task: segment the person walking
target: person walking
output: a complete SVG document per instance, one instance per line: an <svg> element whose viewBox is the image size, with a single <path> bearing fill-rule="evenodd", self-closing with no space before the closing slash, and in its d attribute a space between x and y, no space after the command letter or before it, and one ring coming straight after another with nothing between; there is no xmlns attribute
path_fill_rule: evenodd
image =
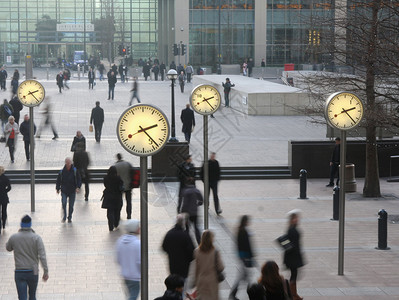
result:
<svg viewBox="0 0 399 300"><path fill-rule="evenodd" d="M2 130L2 135L1 142L5 142L5 126L7 123L8 122L8 118L13 115L13 108L9 103L7 99L4 99L4 101L2 105L0 107L0 117L2 125L1 132Z"/></svg>
<svg viewBox="0 0 399 300"><path fill-rule="evenodd" d="M71 73L69 69L67 68L65 68L63 72L64 86L68 89L70 89L69 84L70 79L71 77Z"/></svg>
<svg viewBox="0 0 399 300"><path fill-rule="evenodd" d="M73 159L73 163L79 174L82 182L85 186L85 193L84 197L85 201L88 201L89 193L89 180L90 180L88 168L90 161L88 153L84 150L83 145L84 144L78 143L76 146L76 151L74 152Z"/></svg>
<svg viewBox="0 0 399 300"><path fill-rule="evenodd" d="M198 248L194 252L194 258L196 259L195 278L195 285L197 289L197 299L204 300L219 300L219 285L218 274L224 270L224 265L219 251L214 248L214 234L209 230L205 230L202 235L201 242Z"/></svg>
<svg viewBox="0 0 399 300"><path fill-rule="evenodd" d="M299 216L300 210L294 209L288 213L289 226L287 232L287 239L291 242L292 248L284 252L284 263L291 273L289 283L290 281L290 290L294 300L301 300L304 299L297 294L297 283L298 269L304 266L304 261L302 255L300 241L300 233L297 229L299 222Z"/></svg>
<svg viewBox="0 0 399 300"><path fill-rule="evenodd" d="M189 222L193 225L196 239L198 244L200 243L201 236L200 232L198 228L198 206L203 205L203 197L200 191L195 187L194 182L194 178L187 178L186 186L182 192L182 201L181 206L178 213L187 213L189 216Z"/></svg>
<svg viewBox="0 0 399 300"><path fill-rule="evenodd" d="M21 220L21 227L18 232L12 235L6 243L6 248L9 252L14 251L15 271L15 281L19 300L28 299L28 294L30 300L36 299L36 293L38 282L39 267L38 266L40 261L44 272L42 278L45 283L49 278L49 272L44 244L42 239L39 235L35 233L31 227L32 223L31 217L29 215L25 215Z"/></svg>
<svg viewBox="0 0 399 300"><path fill-rule="evenodd" d="M194 129L195 125L195 118L193 110L190 108L190 104L186 104L186 108L181 111L181 114L180 118L182 123L182 132L183 132L185 136L185 140L190 144L191 134Z"/></svg>
<svg viewBox="0 0 399 300"><path fill-rule="evenodd" d="M39 138L40 138L40 136L42 129L48 126L50 126L53 134L53 138L51 139L56 140L58 137L58 135L55 127L53 121L52 123L51 105L49 99L47 99L47 102L43 109L42 114L43 114L41 123L38 129L36 137Z"/></svg>
<svg viewBox="0 0 399 300"><path fill-rule="evenodd" d="M155 298L154 300L182 300L182 294L184 287L184 283L185 285L184 279L180 276L176 274L171 274L166 278L164 282L166 286L167 290L165 292L163 296Z"/></svg>
<svg viewBox="0 0 399 300"><path fill-rule="evenodd" d="M114 99L114 93L115 87L117 80L116 73L110 70L107 74L108 78L108 100L112 99L111 98L111 96L113 101Z"/></svg>
<svg viewBox="0 0 399 300"><path fill-rule="evenodd" d="M153 68L152 66L152 72L154 73L154 77L155 81L158 81L159 70L159 66L157 64L154 64Z"/></svg>
<svg viewBox="0 0 399 300"><path fill-rule="evenodd" d="M1 90L7 91L6 90L6 80L8 76L7 72L4 66L3 65L0 69L0 86Z"/></svg>
<svg viewBox="0 0 399 300"><path fill-rule="evenodd" d="M178 200L177 211L179 214L179 210L181 206L182 200L182 193L184 189L189 178L195 178L195 167L193 163L192 164L192 159L191 155L187 155L184 159L184 160L178 167L178 171L177 176L180 182Z"/></svg>
<svg viewBox="0 0 399 300"><path fill-rule="evenodd" d="M340 143L341 141L339 137L335 137L335 145L332 154L330 162L330 180L326 187L333 187L334 185L334 179L337 173L337 178L336 185L339 185L339 175L340 155Z"/></svg>
<svg viewBox="0 0 399 300"><path fill-rule="evenodd" d="M222 83L222 85L224 88L225 103L225 107L230 107L229 102L229 96L231 89L231 87L233 87L236 85L231 83L229 78L226 78L226 79L225 83Z"/></svg>
<svg viewBox="0 0 399 300"><path fill-rule="evenodd" d="M20 124L19 119L20 121L20 112L23 108L23 106L21 102L19 100L17 96L14 96L10 101L9 103L12 107L13 108L13 112L12 115L14 116L16 124Z"/></svg>
<svg viewBox="0 0 399 300"><path fill-rule="evenodd" d="M17 136L19 133L19 127L17 123L15 121L13 116L8 117L8 122L5 126L5 130L6 146L7 148L8 146L10 155L11 163L14 163L14 155L17 138Z"/></svg>
<svg viewBox="0 0 399 300"><path fill-rule="evenodd" d="M24 119L20 126L20 133L21 133L23 137L25 153L27 161L31 160L30 159L30 119L28 114L25 114ZM36 126L34 123L34 135L36 132Z"/></svg>
<svg viewBox="0 0 399 300"><path fill-rule="evenodd" d="M95 105L96 105L92 110L90 120L90 124L94 124L95 139L97 143L100 143L101 137L102 128L104 121L104 112L103 108L100 107L100 101L96 101Z"/></svg>
<svg viewBox="0 0 399 300"><path fill-rule="evenodd" d="M118 176L122 179L123 183L123 192L125 193L126 203L126 207L127 219L131 219L132 211L132 180L133 166L128 162L122 159L122 155L119 153L115 156L117 157L117 161L115 164Z"/></svg>
<svg viewBox="0 0 399 300"><path fill-rule="evenodd" d="M62 222L65 222L67 217L68 217L68 223L72 223L72 216L74 208L74 204L76 197L76 193L79 192L81 185L81 180L80 175L77 171L77 169L73 166L72 161L68 156L65 160L65 166L59 172L57 177L56 186L56 190L58 195L61 190L61 197L63 213ZM69 199L69 205L68 216L67 215L67 199Z"/></svg>
<svg viewBox="0 0 399 300"><path fill-rule="evenodd" d="M19 73L18 69L15 69L14 74L13 74L11 82L12 92L13 95L16 95L19 83L20 74Z"/></svg>
<svg viewBox="0 0 399 300"><path fill-rule="evenodd" d="M99 78L101 82L103 80L104 72L105 68L103 63L100 63L98 66L98 70L100 75Z"/></svg>
<svg viewBox="0 0 399 300"><path fill-rule="evenodd" d="M121 80L121 81L123 84L125 80L124 75L124 71L123 64L121 63L118 68L119 73Z"/></svg>
<svg viewBox="0 0 399 300"><path fill-rule="evenodd" d="M164 81L164 77L166 72L166 66L164 62L163 61L160 65L159 70L160 68L160 72L161 80Z"/></svg>
<svg viewBox="0 0 399 300"><path fill-rule="evenodd" d="M254 68L254 63L252 58L250 58L249 57L247 66L248 70L248 77L251 77L252 76L253 66Z"/></svg>
<svg viewBox="0 0 399 300"><path fill-rule="evenodd" d="M169 67L170 71L172 69L176 70L176 65L174 61L172 61Z"/></svg>
<svg viewBox="0 0 399 300"><path fill-rule="evenodd" d="M11 186L9 178L4 174L5 170L3 166L0 166L0 211L1 215L0 222L0 235L2 228L4 231L7 219L7 208L9 201L8 192L11 190Z"/></svg>
<svg viewBox="0 0 399 300"><path fill-rule="evenodd" d="M142 72L144 76L146 82L147 80L147 79L149 76L151 80L151 76L150 74L151 68L149 62L148 62L144 64L142 71Z"/></svg>
<svg viewBox="0 0 399 300"><path fill-rule="evenodd" d="M71 152L75 152L76 150L77 145L80 144L83 146L83 150L86 150L86 140L84 136L83 135L79 129L76 133L76 135L73 140L71 147Z"/></svg>
<svg viewBox="0 0 399 300"><path fill-rule="evenodd" d="M180 85L181 93L184 93L184 87L186 78L183 70L181 71L180 72L178 77L179 85Z"/></svg>
<svg viewBox="0 0 399 300"><path fill-rule="evenodd" d="M133 85L131 90L132 94L129 104L129 106L131 106L134 98L136 98L138 103L142 103L141 102L138 96L138 79L139 78L135 77L133 79Z"/></svg>
<svg viewBox="0 0 399 300"><path fill-rule="evenodd" d="M125 224L125 229L126 233L119 238L116 245L117 257L117 261L121 268L121 274L124 279L125 285L128 291L128 300L136 300L140 291L141 271L141 245L139 237L140 231L140 225L138 220L127 220Z"/></svg>
<svg viewBox="0 0 399 300"><path fill-rule="evenodd" d="M57 73L56 79L56 83L59 89L59 93L62 93L61 89L63 89L64 75L62 71L60 71L58 75Z"/></svg>
<svg viewBox="0 0 399 300"><path fill-rule="evenodd" d="M89 86L89 90L90 88L92 89L94 88L95 76L95 71L90 67L88 74Z"/></svg>
<svg viewBox="0 0 399 300"><path fill-rule="evenodd" d="M208 189L208 194L210 194L210 190L212 189L214 201L215 211L219 216L222 212L222 208L221 210L218 194L218 183L220 179L220 167L219 163L216 159L216 153L212 152L208 161L209 184ZM201 171L201 175L202 182L204 179L204 166L202 166Z"/></svg>
<svg viewBox="0 0 399 300"><path fill-rule="evenodd" d="M194 72L194 70L192 66L191 66L189 62L185 70L187 78L187 83L191 83L192 76Z"/></svg>
<svg viewBox="0 0 399 300"><path fill-rule="evenodd" d="M116 166L112 166L108 169L107 174L104 178L103 182L105 187L103 194L103 199L102 208L107 208L107 215L109 231L113 231L113 229L119 227L121 209L123 204L122 200L123 182L121 178L117 175L117 171L115 167Z"/></svg>
<svg viewBox="0 0 399 300"><path fill-rule="evenodd" d="M281 300L292 299L292 296L288 286L287 285L288 281L279 273L279 268L276 262L272 261L267 261L262 267L261 272L261 276L258 281L259 282L248 287L247 292L250 300L268 299L269 300Z"/></svg>
<svg viewBox="0 0 399 300"><path fill-rule="evenodd" d="M176 274L180 276L185 279L188 277L188 272L190 263L193 259L194 245L190 236L186 230L186 218L184 214L178 214L176 218L176 223L174 227L168 231L164 238L162 245L163 250L167 253L169 261L169 268L170 274Z"/></svg>
<svg viewBox="0 0 399 300"><path fill-rule="evenodd" d="M248 215L243 215L241 218L237 233L237 246L238 254L240 261L240 265L236 281L234 283L230 291L229 300L237 300L236 294L237 294L240 282L243 281L247 282L249 285L249 271L248 269L254 266L253 257L254 257L250 240L250 234L247 229L249 225L250 219Z"/></svg>

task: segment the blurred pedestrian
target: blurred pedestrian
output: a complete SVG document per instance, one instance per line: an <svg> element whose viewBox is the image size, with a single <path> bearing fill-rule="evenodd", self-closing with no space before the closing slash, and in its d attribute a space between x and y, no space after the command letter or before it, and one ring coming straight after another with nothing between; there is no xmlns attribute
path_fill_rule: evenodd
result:
<svg viewBox="0 0 399 300"><path fill-rule="evenodd" d="M17 138L17 136L19 133L19 127L17 123L15 121L13 116L8 117L8 122L5 126L5 131L6 145L9 149L10 157L12 163L14 163L14 155Z"/></svg>
<svg viewBox="0 0 399 300"><path fill-rule="evenodd" d="M180 118L182 123L182 131L185 135L185 139L189 144L191 139L191 134L194 129L195 125L195 118L193 110L190 108L190 104L186 104L186 108L182 110Z"/></svg>
<svg viewBox="0 0 399 300"><path fill-rule="evenodd" d="M121 80L121 81L123 84L125 80L124 75L124 70L123 63L120 64L118 69Z"/></svg>
<svg viewBox="0 0 399 300"><path fill-rule="evenodd" d="M59 93L62 93L61 89L65 88L64 87L63 83L64 79L64 75L62 71L60 71L58 75L57 73L56 79L56 83L59 89Z"/></svg>
<svg viewBox="0 0 399 300"><path fill-rule="evenodd" d="M65 222L67 217L68 217L68 223L72 223L72 216L74 208L74 204L76 197L76 193L79 192L81 185L81 179L77 169L73 166L72 161L68 156L65 160L65 164L63 168L59 172L57 178L56 184L56 188L57 194L61 193L62 208L63 212L62 222ZM67 199L69 199L69 205L68 216L67 215Z"/></svg>
<svg viewBox="0 0 399 300"><path fill-rule="evenodd" d="M300 210L294 209L288 213L289 226L287 233L287 237L291 244L292 248L284 252L284 263L291 272L290 279L290 287L293 300L299 300L304 299L297 294L297 283L298 269L304 266L304 261L302 256L300 238L300 233L297 229L299 222L299 216Z"/></svg>
<svg viewBox="0 0 399 300"><path fill-rule="evenodd" d="M230 88L235 86L235 84L232 84L229 78L226 78L226 79L225 83L222 83L222 85L224 88L225 103L225 107L230 107L229 102L229 95L231 90L232 89Z"/></svg>
<svg viewBox="0 0 399 300"><path fill-rule="evenodd" d="M104 64L100 63L98 66L98 70L100 74L100 77L99 78L101 82L103 79L104 70L105 70Z"/></svg>
<svg viewBox="0 0 399 300"><path fill-rule="evenodd" d="M13 108L9 103L7 99L4 99L3 103L0 107L0 117L2 124L2 129L1 127L2 135L1 141L4 142L5 142L5 125L7 124L8 120L9 117L13 115Z"/></svg>
<svg viewBox="0 0 399 300"><path fill-rule="evenodd" d="M188 272L190 264L193 258L194 245L190 236L186 230L186 216L183 214L178 214L176 218L176 223L174 227L168 231L164 238L162 245L163 250L167 253L169 261L169 268L170 274L176 274L180 276L185 279L188 277Z"/></svg>
<svg viewBox="0 0 399 300"><path fill-rule="evenodd" d="M154 73L154 77L155 81L158 81L158 77L159 73L160 70L158 65L157 64L154 64L153 68L152 66L152 72Z"/></svg>
<svg viewBox="0 0 399 300"><path fill-rule="evenodd" d="M236 296L241 281L245 281L249 285L249 268L252 268L254 265L252 248L250 240L250 234L247 229L249 225L250 219L248 215L243 215L241 218L237 233L237 245L238 255L240 260L240 264L238 274L236 280L232 286L229 297L229 300L237 300Z"/></svg>
<svg viewBox="0 0 399 300"><path fill-rule="evenodd" d="M146 82L147 80L147 79L149 76L151 80L151 76L150 74L151 68L149 62L145 63L147 64L144 64L142 71L143 75L145 79Z"/></svg>
<svg viewBox="0 0 399 300"><path fill-rule="evenodd" d="M123 182L121 178L117 175L117 171L115 166L111 166L108 170L103 182L105 187L103 194L103 199L102 208L107 208L107 215L109 231L113 231L113 229L119 227L121 209L123 204L122 200Z"/></svg>
<svg viewBox="0 0 399 300"><path fill-rule="evenodd" d="M184 89L186 78L184 72L185 71L180 71L178 78L179 83L181 91L181 93L184 93Z"/></svg>
<svg viewBox="0 0 399 300"><path fill-rule="evenodd" d="M3 65L0 69L0 86L1 90L7 91L6 90L6 80L8 76L7 72L4 66Z"/></svg>
<svg viewBox="0 0 399 300"><path fill-rule="evenodd" d="M212 152L210 156L210 158L208 162L209 183L208 194L210 194L210 190L212 189L214 201L215 211L219 216L222 212L222 211L219 200L218 193L218 182L220 179L220 168L219 163L216 159L216 153ZM202 166L201 171L201 179L204 180L204 166Z"/></svg>
<svg viewBox="0 0 399 300"><path fill-rule="evenodd" d="M89 90L90 88L92 89L94 88L95 78L95 71L90 67L88 74L89 86Z"/></svg>
<svg viewBox="0 0 399 300"><path fill-rule="evenodd" d="M192 159L191 155L186 155L188 156L185 156L184 160L178 167L178 171L177 176L180 182L179 190L179 194L177 210L178 214L181 206L183 189L186 187L186 183L189 178L195 178L195 168L193 162L192 164Z"/></svg>
<svg viewBox="0 0 399 300"><path fill-rule="evenodd" d="M36 137L39 138L40 138L41 131L42 131L44 127L50 126L53 134L53 138L51 139L55 140L58 138L58 134L57 133L53 122L52 121L52 115L51 108L50 99L48 98L43 109L42 114L43 114L41 123L38 129Z"/></svg>
<svg viewBox="0 0 399 300"><path fill-rule="evenodd" d="M142 103L141 102L138 96L138 79L139 78L135 77L133 79L133 85L131 90L132 94L129 104L129 106L131 106L134 98L136 98L138 103Z"/></svg>
<svg viewBox="0 0 399 300"><path fill-rule="evenodd" d="M187 213L189 216L189 222L193 225L194 229L195 236L198 244L200 243L201 236L200 232L198 228L198 206L203 205L203 197L200 191L195 187L194 182L194 178L187 178L186 186L182 192L182 201L181 206L178 213Z"/></svg>
<svg viewBox="0 0 399 300"><path fill-rule="evenodd" d="M70 70L67 68L65 68L63 72L64 84L64 86L68 89L70 89L69 84L70 79L71 75Z"/></svg>
<svg viewBox="0 0 399 300"><path fill-rule="evenodd" d="M104 111L100 106L100 102L98 101L96 101L96 105L92 110L90 120L90 124L94 123L95 141L99 143L101 139L102 125L103 127L104 119Z"/></svg>
<svg viewBox="0 0 399 300"><path fill-rule="evenodd" d="M10 100L9 104L13 107L13 111L12 115L14 116L15 120L16 123L19 124L20 116L20 112L23 108L23 107L22 103L21 103L16 95Z"/></svg>
<svg viewBox="0 0 399 300"><path fill-rule="evenodd" d="M18 69L15 69L14 73L12 77L11 84L12 90L12 94L15 95L17 94L17 90L18 88L20 75Z"/></svg>
<svg viewBox="0 0 399 300"><path fill-rule="evenodd" d="M38 282L39 269L38 265L40 261L44 271L42 278L45 283L49 277L45 248L41 237L33 231L31 227L32 223L31 216L25 215L21 221L21 227L18 232L12 235L6 244L6 249L9 251L14 251L15 271L15 276L14 276L19 299L27 299L29 294L29 299L36 299L36 293Z"/></svg>
<svg viewBox="0 0 399 300"><path fill-rule="evenodd" d="M184 279L180 276L176 274L171 274L166 278L164 282L166 286L167 290L165 291L164 295L153 300L182 300L182 294L184 286Z"/></svg>
<svg viewBox="0 0 399 300"><path fill-rule="evenodd" d="M115 156L117 157L117 161L115 164L115 168L116 166L118 177L119 175L123 182L123 192L125 193L126 203L126 207L127 219L131 219L132 211L132 185L133 167L130 163L122 159L122 155L119 153Z"/></svg>
<svg viewBox="0 0 399 300"><path fill-rule="evenodd" d="M254 68L254 63L252 58L249 58L248 61L247 65L248 71L248 77L251 77L252 76L253 66Z"/></svg>
<svg viewBox="0 0 399 300"><path fill-rule="evenodd" d="M224 270L224 265L219 251L216 250L214 246L214 233L208 230L205 230L202 235L201 242L198 248L194 252L194 258L196 259L195 278L195 284L197 291L198 299L205 300L219 300L219 283L218 274Z"/></svg>
<svg viewBox="0 0 399 300"><path fill-rule="evenodd" d="M121 274L123 278L128 291L128 300L136 300L140 291L141 271L141 245L139 237L140 231L140 225L138 220L127 220L125 224L125 229L126 233L119 238L117 242L117 261L121 268Z"/></svg>
<svg viewBox="0 0 399 300"><path fill-rule="evenodd" d="M73 140L71 147L71 152L75 152L76 151L76 147L78 143L83 145L83 150L86 150L86 140L84 136L83 135L79 129L76 133L76 135Z"/></svg>
<svg viewBox="0 0 399 300"><path fill-rule="evenodd" d="M77 143L76 146L76 151L74 152L73 159L73 163L75 167L79 173L81 180L85 185L85 193L84 197L85 201L88 201L89 191L89 180L90 180L88 168L90 161L88 153L84 150L83 145L82 143Z"/></svg>
<svg viewBox="0 0 399 300"><path fill-rule="evenodd" d="M289 289L288 282L283 276L279 274L279 268L277 264L273 261L267 261L263 266L261 270L261 276L258 281L258 283L248 286L247 292L250 300L268 299L269 300L282 300L293 299Z"/></svg>
<svg viewBox="0 0 399 300"><path fill-rule="evenodd" d="M5 170L3 166L0 166L0 207L1 207L0 211L1 215L0 222L0 232L1 234L1 229L5 229L5 227L7 219L7 208L9 201L8 193L11 189L11 186L10 181L6 175L4 174Z"/></svg>
<svg viewBox="0 0 399 300"><path fill-rule="evenodd" d="M193 72L194 74L194 70L190 63L189 62L185 70L187 78L187 83L190 83L192 78Z"/></svg>
<svg viewBox="0 0 399 300"><path fill-rule="evenodd" d="M164 77L166 72L166 66L164 62L163 61L160 65L160 70L161 80L164 81Z"/></svg>
<svg viewBox="0 0 399 300"><path fill-rule="evenodd" d="M112 99L111 98L111 96L113 101L114 99L114 93L115 87L117 80L116 73L110 70L107 74L108 78L108 88L109 86L108 93L108 100Z"/></svg>
<svg viewBox="0 0 399 300"><path fill-rule="evenodd" d="M176 70L176 65L174 61L172 61L169 67L170 71L172 69Z"/></svg>
<svg viewBox="0 0 399 300"><path fill-rule="evenodd" d="M30 159L30 127L31 129L30 123L30 119L28 114L25 114L24 119L20 126L20 132L23 136L24 145L26 158L28 162ZM37 133L36 132L36 125L34 125L34 130L33 134Z"/></svg>
<svg viewBox="0 0 399 300"><path fill-rule="evenodd" d="M335 145L332 154L330 162L330 179L329 184L326 185L326 187L333 187L334 185L334 179L337 173L337 178L336 185L339 185L339 175L340 155L340 143L341 141L339 137L335 137Z"/></svg>

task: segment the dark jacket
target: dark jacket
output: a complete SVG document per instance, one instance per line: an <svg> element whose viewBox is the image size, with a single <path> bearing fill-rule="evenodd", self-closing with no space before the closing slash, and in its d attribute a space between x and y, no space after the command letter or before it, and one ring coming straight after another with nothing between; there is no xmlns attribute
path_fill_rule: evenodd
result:
<svg viewBox="0 0 399 300"><path fill-rule="evenodd" d="M75 151L73 157L73 163L77 170L78 170L79 174L81 177L82 181L87 181L89 177L88 167L90 163L89 154L85 151Z"/></svg>
<svg viewBox="0 0 399 300"><path fill-rule="evenodd" d="M284 263L289 269L293 268L293 269L302 267L304 264L301 251L300 242L300 234L298 230L297 231L296 226L290 226L287 233L288 238L291 242L293 247L291 248L293 249L286 250L284 253Z"/></svg>
<svg viewBox="0 0 399 300"><path fill-rule="evenodd" d="M222 83L222 85L224 88L224 93L227 93L227 95L230 91L232 86L233 87L236 85L230 83L232 82L228 81L228 82Z"/></svg>
<svg viewBox="0 0 399 300"><path fill-rule="evenodd" d="M163 241L162 247L164 251L168 254L169 262L170 274L175 274L179 275L184 278L187 278L190 263L193 259L194 246L191 238L187 231L185 231L180 225L177 225L168 231Z"/></svg>
<svg viewBox="0 0 399 300"><path fill-rule="evenodd" d="M13 115L15 119L16 122L19 123L20 116L20 112L23 108L23 106L21 102L19 101L17 97L15 97L11 99L9 103L13 108Z"/></svg>
<svg viewBox="0 0 399 300"><path fill-rule="evenodd" d="M109 71L107 75L108 77L108 83L109 87L114 87L117 81L117 79L116 74L118 74L114 72L114 75L111 75L111 74Z"/></svg>
<svg viewBox="0 0 399 300"><path fill-rule="evenodd" d="M255 284L250 285L252 286L248 286L247 291L249 298L249 300L284 300L288 298L286 298L283 284L281 284L281 288L280 288L276 291L273 292L267 291L261 283L257 283Z"/></svg>
<svg viewBox="0 0 399 300"><path fill-rule="evenodd" d="M194 178L195 176L195 168L193 164L191 163L187 163L186 161L179 165L178 170L178 176L180 183L184 185L186 184L186 180L190 177Z"/></svg>
<svg viewBox="0 0 399 300"><path fill-rule="evenodd" d="M339 164L340 162L340 144L336 144L333 151L331 159L331 162Z"/></svg>
<svg viewBox="0 0 399 300"><path fill-rule="evenodd" d="M176 70L176 65L173 61L170 65L169 69L173 69Z"/></svg>
<svg viewBox="0 0 399 300"><path fill-rule="evenodd" d="M195 119L193 110L190 109L190 108L186 108L182 110L180 118L183 124L182 127L182 132L191 132L193 126L195 126Z"/></svg>
<svg viewBox="0 0 399 300"><path fill-rule="evenodd" d="M88 76L89 82L93 82L95 79L95 73L93 69L92 71L90 71L88 72Z"/></svg>
<svg viewBox="0 0 399 300"><path fill-rule="evenodd" d="M56 78L56 82L59 87L63 87L63 84L64 76L60 74L57 74Z"/></svg>
<svg viewBox="0 0 399 300"><path fill-rule="evenodd" d="M86 150L86 140L84 136L82 134L80 138L76 136L74 137L73 142L71 146L71 150L72 152L76 151L76 144L79 143L83 146L83 150Z"/></svg>
<svg viewBox="0 0 399 300"><path fill-rule="evenodd" d="M144 76L146 77L150 76L150 72L151 68L149 64L145 64L143 67L143 70L142 71Z"/></svg>
<svg viewBox="0 0 399 300"><path fill-rule="evenodd" d="M23 121L20 126L20 132L23 136L23 140L26 141L30 141L30 120L26 121ZM36 132L36 125L34 125L34 135Z"/></svg>
<svg viewBox="0 0 399 300"><path fill-rule="evenodd" d="M165 72L166 68L165 64L163 62L160 66L160 72L163 73Z"/></svg>
<svg viewBox="0 0 399 300"><path fill-rule="evenodd" d="M198 206L203 204L203 197L200 191L193 185L187 185L183 191L182 194L182 204L180 208L180 212L183 213L187 213L191 216L197 216L198 212Z"/></svg>
<svg viewBox="0 0 399 300"><path fill-rule="evenodd" d="M118 209L122 207L122 200L123 182L119 176L112 176L106 175L104 178L104 183L105 189L103 193L104 199L103 198L102 208L105 208Z"/></svg>
<svg viewBox="0 0 399 300"><path fill-rule="evenodd" d="M95 126L102 125L104 121L104 110L99 106L93 107L90 119L90 124L94 123Z"/></svg>
<svg viewBox="0 0 399 300"><path fill-rule="evenodd" d="M5 101L0 107L0 119L3 121L8 121L9 116L12 115L13 115L13 108L9 103L7 100L3 100ZM8 113L11 112L11 114ZM7 107L8 109L5 108Z"/></svg>
<svg viewBox="0 0 399 300"><path fill-rule="evenodd" d="M69 171L67 170L65 166L64 167L59 173L57 179L56 185L56 189L57 191L61 190L61 192L70 195L76 192L76 189L81 187L81 178L76 168L72 165Z"/></svg>
<svg viewBox="0 0 399 300"><path fill-rule="evenodd" d="M239 255L241 259L250 259L254 256L252 250L252 248L250 242L249 235L246 229L244 228L238 232L237 239L237 244Z"/></svg>
<svg viewBox="0 0 399 300"><path fill-rule="evenodd" d="M208 163L209 179L209 183L213 183L213 184L217 183L220 179L220 168L219 164L217 160L209 160ZM204 167L203 165L201 169L200 175L202 182L204 179Z"/></svg>
<svg viewBox="0 0 399 300"><path fill-rule="evenodd" d="M11 80L12 93L15 94L17 93L18 85L18 80L14 78Z"/></svg>
<svg viewBox="0 0 399 300"><path fill-rule="evenodd" d="M180 292L174 291L166 290L163 296L155 299L153 300L182 300L182 294Z"/></svg>
<svg viewBox="0 0 399 300"><path fill-rule="evenodd" d="M8 193L11 189L11 187L10 182L8 178L5 174L1 174L3 175L0 175L0 204L10 203L9 202Z"/></svg>

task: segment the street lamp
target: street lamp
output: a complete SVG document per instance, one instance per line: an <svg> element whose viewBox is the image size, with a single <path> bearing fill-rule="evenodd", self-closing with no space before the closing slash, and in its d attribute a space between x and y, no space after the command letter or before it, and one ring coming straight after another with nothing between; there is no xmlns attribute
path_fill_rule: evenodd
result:
<svg viewBox="0 0 399 300"><path fill-rule="evenodd" d="M171 106L172 116L172 123L171 127L172 127L171 137L169 140L169 142L178 142L177 138L175 136L175 107L174 90L175 82L178 76L178 74L176 70L172 69L170 69L167 74L167 78L171 80L171 96L172 102Z"/></svg>

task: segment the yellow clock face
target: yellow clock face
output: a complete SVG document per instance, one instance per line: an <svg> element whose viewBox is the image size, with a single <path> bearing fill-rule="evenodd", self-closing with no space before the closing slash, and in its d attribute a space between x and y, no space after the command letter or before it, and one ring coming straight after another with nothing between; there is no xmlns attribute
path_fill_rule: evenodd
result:
<svg viewBox="0 0 399 300"><path fill-rule="evenodd" d="M200 85L195 87L191 94L190 103L193 109L198 113L204 115L208 115L212 114L218 110L220 106L221 102L221 98L220 94L216 88L210 85Z"/></svg>
<svg viewBox="0 0 399 300"><path fill-rule="evenodd" d="M146 104L138 104L129 108L122 113L117 124L117 134L120 144L129 152L138 156L147 156L152 155L161 150L166 143L169 137L169 123L164 113L154 106Z"/></svg>
<svg viewBox="0 0 399 300"><path fill-rule="evenodd" d="M45 97L45 90L42 84L35 80L24 80L19 86L17 91L17 95L20 102L24 105L30 107L38 106L44 99Z"/></svg>
<svg viewBox="0 0 399 300"><path fill-rule="evenodd" d="M362 101L355 95L351 93L345 92L339 92L329 96L326 103L325 110L325 115L326 119L331 126L340 130L348 130L353 128L357 126L361 122L364 113L364 109Z"/></svg>

